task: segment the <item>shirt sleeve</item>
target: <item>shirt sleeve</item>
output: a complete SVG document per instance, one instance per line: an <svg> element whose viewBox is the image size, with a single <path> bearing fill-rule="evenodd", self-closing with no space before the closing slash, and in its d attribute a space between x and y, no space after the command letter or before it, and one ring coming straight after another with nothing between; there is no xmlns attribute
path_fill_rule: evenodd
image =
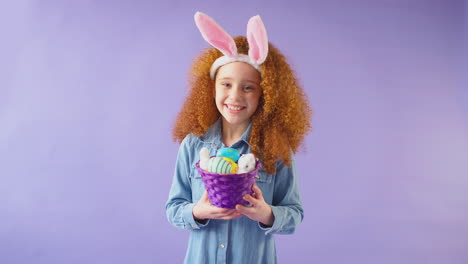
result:
<svg viewBox="0 0 468 264"><path fill-rule="evenodd" d="M189 177L191 168L191 164L190 149L192 140L189 134L182 142L179 148L173 180L166 205L166 214L169 222L176 227L184 229L198 229L208 225L209 220L202 224L196 221L193 216L192 210L195 205L192 201L192 197L191 182Z"/></svg>
<svg viewBox="0 0 468 264"><path fill-rule="evenodd" d="M271 207L275 219L273 224L270 228L260 223L259 222L259 227L264 230L266 235L271 234L290 234L294 233L296 227L302 222L304 215L301 199L298 186L295 163L296 162L292 158L291 167L288 167L282 162L277 166L274 189L273 199Z"/></svg>

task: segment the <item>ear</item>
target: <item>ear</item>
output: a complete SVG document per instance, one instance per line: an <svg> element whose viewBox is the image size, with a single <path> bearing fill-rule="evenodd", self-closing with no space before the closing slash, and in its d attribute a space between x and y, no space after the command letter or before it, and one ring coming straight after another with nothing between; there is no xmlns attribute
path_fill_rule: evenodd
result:
<svg viewBox="0 0 468 264"><path fill-rule="evenodd" d="M265 27L259 15L258 15L249 19L247 26L247 38L249 45L249 53L248 51L249 56L254 62L258 64L262 64L265 60L267 56L268 52L268 39Z"/></svg>
<svg viewBox="0 0 468 264"><path fill-rule="evenodd" d="M194 16L195 22L203 37L207 42L222 52L225 56L233 56L237 55L237 48L235 43L232 37L227 33L210 17L198 11Z"/></svg>

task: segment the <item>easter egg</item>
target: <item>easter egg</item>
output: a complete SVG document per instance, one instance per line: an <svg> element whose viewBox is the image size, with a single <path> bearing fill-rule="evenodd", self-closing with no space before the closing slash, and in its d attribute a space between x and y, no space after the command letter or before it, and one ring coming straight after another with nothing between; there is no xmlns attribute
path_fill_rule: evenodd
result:
<svg viewBox="0 0 468 264"><path fill-rule="evenodd" d="M208 169L208 171L211 172L222 174L226 174L231 173L232 169L232 166L230 162L226 160L222 157L214 157L209 160Z"/></svg>
<svg viewBox="0 0 468 264"><path fill-rule="evenodd" d="M238 169L239 168L237 163L230 159L225 157L221 157L225 160L228 161L231 165L231 172L229 173L235 173L233 174L237 173Z"/></svg>
<svg viewBox="0 0 468 264"><path fill-rule="evenodd" d="M218 150L216 156L219 157L225 157L230 159L235 162L237 162L240 156L240 154L238 150L233 148L222 148Z"/></svg>

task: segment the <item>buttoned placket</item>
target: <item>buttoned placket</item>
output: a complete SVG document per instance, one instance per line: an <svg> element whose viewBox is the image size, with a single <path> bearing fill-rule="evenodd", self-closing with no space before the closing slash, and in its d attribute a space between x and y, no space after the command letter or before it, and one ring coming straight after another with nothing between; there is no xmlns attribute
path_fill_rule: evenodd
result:
<svg viewBox="0 0 468 264"><path fill-rule="evenodd" d="M228 238L230 221L223 221L222 224L220 233L218 233L218 245L217 263L227 263L227 258L228 242Z"/></svg>
<svg viewBox="0 0 468 264"><path fill-rule="evenodd" d="M230 221L223 221L221 225L221 232L218 233L217 262L218 263L227 263L227 253L228 247L227 249L228 244L229 226L231 224ZM212 149L210 154L214 156L220 148L221 148L225 147L223 143L220 139L218 139L211 143L211 147Z"/></svg>
<svg viewBox="0 0 468 264"><path fill-rule="evenodd" d="M216 263L227 263L228 246L230 225L232 224L231 221L221 221L220 224L220 231L217 235L217 259ZM221 135L217 135L216 137L212 137L209 143L209 139L203 143L208 144L210 150L210 156L215 156L218 150L222 148L226 147L221 139ZM242 137L240 140L232 145L232 147L237 149L242 147L242 143L246 143L249 148L249 143Z"/></svg>

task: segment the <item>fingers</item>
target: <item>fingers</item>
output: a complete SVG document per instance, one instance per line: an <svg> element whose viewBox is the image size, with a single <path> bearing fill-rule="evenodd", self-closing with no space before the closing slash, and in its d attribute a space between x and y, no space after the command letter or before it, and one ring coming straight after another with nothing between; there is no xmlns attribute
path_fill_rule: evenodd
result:
<svg viewBox="0 0 468 264"><path fill-rule="evenodd" d="M268 223L272 222L271 218L272 214L271 209L265 201L261 189L257 185L253 185L251 190L255 193L252 195L247 194L243 196L243 199L251 204L253 206L244 206L240 204L236 205L236 210L240 213L255 221L258 221L264 223Z"/></svg>
<svg viewBox="0 0 468 264"><path fill-rule="evenodd" d="M252 191L254 192L257 199L263 199L263 195L261 190L255 183L252 187Z"/></svg>
<svg viewBox="0 0 468 264"><path fill-rule="evenodd" d="M252 196L248 194L247 194L243 196L243 199L248 202L252 204L254 207L257 203L257 199Z"/></svg>
<svg viewBox="0 0 468 264"><path fill-rule="evenodd" d="M236 209L240 214L248 216L252 215L255 211L256 209L252 207L242 206L244 205L237 204L236 207Z"/></svg>
<svg viewBox="0 0 468 264"><path fill-rule="evenodd" d="M256 185L255 184L252 186L252 190L254 193L253 195L249 195L249 194L244 195L243 199L252 204L253 207L258 206L258 204L264 201L264 200L261 189Z"/></svg>
<svg viewBox="0 0 468 264"><path fill-rule="evenodd" d="M214 215L213 218L214 219L228 220L238 218L243 216L243 215L235 210L230 210L229 212L221 214Z"/></svg>
<svg viewBox="0 0 468 264"><path fill-rule="evenodd" d="M223 208L219 208L211 204L210 200L209 200L207 191L205 190L197 204L193 207L192 213L196 219L219 219L228 220L238 218L243 216L242 214L233 209Z"/></svg>
<svg viewBox="0 0 468 264"><path fill-rule="evenodd" d="M232 210L231 212L224 216L219 219L228 220L238 218L243 216L243 215L235 210Z"/></svg>
<svg viewBox="0 0 468 264"><path fill-rule="evenodd" d="M212 207L210 210L211 212L211 218L214 219L222 219L226 220L236 218L242 216L242 215L235 210L234 209L220 208L213 206Z"/></svg>
<svg viewBox="0 0 468 264"><path fill-rule="evenodd" d="M200 201L203 205L203 209L205 218L210 219L216 219L229 220L242 217L244 215L252 219L258 218L259 211L263 206L264 200L263 195L261 190L255 183L252 187L253 195L247 194L243 196L243 199L251 204L253 206L245 206L238 204L234 211L233 209L219 208L211 204L206 190L204 191Z"/></svg>
<svg viewBox="0 0 468 264"><path fill-rule="evenodd" d="M224 208L220 208L213 206L213 208L212 212L215 216L216 215L222 216L227 215L231 213L236 210Z"/></svg>

